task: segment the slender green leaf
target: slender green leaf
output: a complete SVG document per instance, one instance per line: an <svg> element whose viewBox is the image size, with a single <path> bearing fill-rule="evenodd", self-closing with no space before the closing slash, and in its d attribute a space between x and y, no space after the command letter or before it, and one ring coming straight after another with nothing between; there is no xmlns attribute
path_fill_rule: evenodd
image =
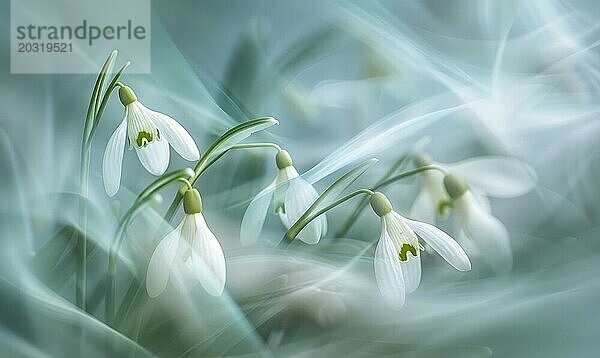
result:
<svg viewBox="0 0 600 358"><path fill-rule="evenodd" d="M321 209L335 200L351 185L363 174L367 171L370 166L378 162L377 158L371 158L355 167L337 180L322 193L318 199L319 203L312 211Z"/></svg>
<svg viewBox="0 0 600 358"><path fill-rule="evenodd" d="M203 170L209 159L225 151L234 145L240 142L256 132L261 131L274 125L279 124L277 120L271 117L264 117L245 122L230 129L216 140L211 146L197 164L195 170L197 178Z"/></svg>
<svg viewBox="0 0 600 358"><path fill-rule="evenodd" d="M211 145L200 159L194 168L195 176L190 180L193 184L204 171L211 163L211 159L214 158L254 133L263 130L279 123L277 120L271 117L264 117L256 119L250 120L240 124L228 130L216 140ZM167 211L164 218L168 223L173 218L182 199L182 194L178 191Z"/></svg>

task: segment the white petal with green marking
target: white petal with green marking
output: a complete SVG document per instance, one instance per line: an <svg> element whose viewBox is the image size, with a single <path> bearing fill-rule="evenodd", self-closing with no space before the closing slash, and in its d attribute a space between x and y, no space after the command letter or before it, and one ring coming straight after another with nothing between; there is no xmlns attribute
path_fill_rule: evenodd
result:
<svg viewBox="0 0 600 358"><path fill-rule="evenodd" d="M127 131L130 147L135 147L136 149L143 148L160 139L160 132L156 126L149 117L145 110L145 108L137 101L130 104L125 107L127 126Z"/></svg>
<svg viewBox="0 0 600 358"><path fill-rule="evenodd" d="M137 154L143 166L147 171L156 176L161 175L165 172L169 164L170 153L168 143L164 140L159 140L141 148L136 148Z"/></svg>

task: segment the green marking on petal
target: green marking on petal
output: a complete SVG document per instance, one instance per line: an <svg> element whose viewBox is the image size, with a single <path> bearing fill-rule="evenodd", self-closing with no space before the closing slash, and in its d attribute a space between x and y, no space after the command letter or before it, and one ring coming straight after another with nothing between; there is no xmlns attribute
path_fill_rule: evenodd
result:
<svg viewBox="0 0 600 358"><path fill-rule="evenodd" d="M407 243L404 243L401 248L399 254L399 258L401 262L404 262L408 260L407 253L410 252L415 258L417 255L417 250L414 246Z"/></svg>
<svg viewBox="0 0 600 358"><path fill-rule="evenodd" d="M145 147L154 140L154 138L152 134L148 132L144 131L140 131L137 136L136 143L138 147L138 148Z"/></svg>
<svg viewBox="0 0 600 358"><path fill-rule="evenodd" d="M447 212L453 208L453 206L452 201L448 200L443 200L439 202L437 206L437 211L440 216L444 216Z"/></svg>
<svg viewBox="0 0 600 358"><path fill-rule="evenodd" d="M280 214L284 214L286 213L285 208L286 207L282 204L277 206L276 205L275 213L279 215Z"/></svg>

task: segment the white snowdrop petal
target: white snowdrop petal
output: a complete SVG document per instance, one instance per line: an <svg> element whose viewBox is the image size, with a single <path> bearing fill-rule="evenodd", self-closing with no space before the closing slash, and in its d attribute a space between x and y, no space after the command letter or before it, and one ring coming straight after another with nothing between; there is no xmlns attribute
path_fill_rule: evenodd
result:
<svg viewBox="0 0 600 358"><path fill-rule="evenodd" d="M533 189L537 181L537 177L534 170L530 166L524 162L515 158L498 156L486 156L466 160L447 166L449 170L463 178L469 185L482 191L491 196L502 198L514 197L522 195Z"/></svg>
<svg viewBox="0 0 600 358"><path fill-rule="evenodd" d="M467 271L471 269L471 263L467 255L460 245L451 237L443 231L432 225L425 223L406 219L407 224L432 248L445 260L456 269L460 271Z"/></svg>
<svg viewBox="0 0 600 358"><path fill-rule="evenodd" d="M403 276L406 292L411 293L419 286L421 278L421 267L419 245L418 239L415 234L405 221L406 219L394 211L382 217L387 235L390 239L394 246L396 255L396 264L400 266ZM406 250L407 245L411 246L413 250ZM402 261L402 255L406 260Z"/></svg>
<svg viewBox="0 0 600 358"><path fill-rule="evenodd" d="M317 199L318 194L313 186L300 177L298 177L290 181L288 190L284 200L285 214L287 217L287 222L291 227L300 217L312 204ZM315 244L319 242L322 232L322 221L325 217L318 217L301 230L298 236L299 239L308 244Z"/></svg>
<svg viewBox="0 0 600 358"><path fill-rule="evenodd" d="M275 181L274 181L255 196L248 206L242 219L240 231L240 241L243 246L248 246L254 244L258 239L262 230L269 208L274 193L275 185Z"/></svg>
<svg viewBox="0 0 600 358"><path fill-rule="evenodd" d="M172 231L159 243L151 257L148 267L146 281L146 286L147 292L150 297L156 297L162 293L166 287L169 280L172 265L177 255L179 247L179 243L183 221L179 226Z"/></svg>
<svg viewBox="0 0 600 358"><path fill-rule="evenodd" d="M387 304L392 308L399 311L403 306L405 302L406 289L400 265L398 263L397 251L393 244L385 232L385 224L383 224L382 235L379 241L375 252L374 265L374 269L377 283L381 294Z"/></svg>
<svg viewBox="0 0 600 358"><path fill-rule="evenodd" d="M505 226L496 218L482 211L470 214L466 223L465 232L477 247L481 255L494 271L501 273L507 273L512 267L513 259L509 235Z"/></svg>
<svg viewBox="0 0 600 358"><path fill-rule="evenodd" d="M117 192L120 186L122 166L126 137L126 132L127 124L124 119L111 136L108 142L103 158L103 180L106 193L110 196L114 196Z"/></svg>
<svg viewBox="0 0 600 358"><path fill-rule="evenodd" d="M495 271L501 273L509 271L512 267L512 251L510 247L510 239L507 230L501 222L483 209L471 192L468 191L459 198L454 201L454 206L455 220L457 225L472 242L476 246L480 257L484 259Z"/></svg>
<svg viewBox="0 0 600 358"><path fill-rule="evenodd" d="M170 278L170 282L177 291L184 295L189 293L197 286L198 282L197 276L194 270L194 267L191 260L189 258L186 260L176 260L172 269ZM180 243L180 252L182 251L181 246L186 248L182 250L190 250L187 252L191 252L191 248L188 243L183 240Z"/></svg>
<svg viewBox="0 0 600 358"><path fill-rule="evenodd" d="M321 226L321 237L323 237L327 234L328 228L328 224L326 214L322 214L317 220L320 220Z"/></svg>
<svg viewBox="0 0 600 358"><path fill-rule="evenodd" d="M412 254L408 254L408 260L403 262L399 261L401 268L405 284L406 289L406 293L411 293L415 291L418 287L420 283L421 279L421 264L420 255L413 257Z"/></svg>
<svg viewBox="0 0 600 358"><path fill-rule="evenodd" d="M481 192L475 188L472 188L469 190L475 200L478 204L481 210L489 214L491 213L491 206L490 199L484 194L486 193Z"/></svg>
<svg viewBox="0 0 600 358"><path fill-rule="evenodd" d="M288 166L288 167L278 170L277 175L275 179L275 188L273 196L273 202L275 210L277 211L277 209L284 205L286 194L289 188L290 180L298 177L299 175L295 168L292 166ZM289 226L284 224L287 228Z"/></svg>
<svg viewBox="0 0 600 358"><path fill-rule="evenodd" d="M293 223L290 223L289 219L287 215L282 209L278 209L277 213L280 220L283 226L287 229L289 229Z"/></svg>
<svg viewBox="0 0 600 358"><path fill-rule="evenodd" d="M445 190L443 182L444 174L437 170L429 170L422 173L422 178L423 186L428 193L433 206L435 210L439 210L437 206L441 203L450 199L448 195Z"/></svg>
<svg viewBox="0 0 600 358"><path fill-rule="evenodd" d="M157 127L159 129L161 137L165 138L167 141L180 156L189 161L196 161L199 159L200 155L197 145L191 136L181 124L169 116L159 112L154 111L144 107L144 109L149 117Z"/></svg>
<svg viewBox="0 0 600 358"><path fill-rule="evenodd" d="M199 282L210 295L219 296L223 293L226 279L226 269L225 260L222 248L217 239L207 226L201 213L193 215L196 226L196 236L192 244L192 254L191 258L192 268L196 275Z"/></svg>
<svg viewBox="0 0 600 358"><path fill-rule="evenodd" d="M282 169L279 169L277 175L276 182L277 184L281 184L296 178L299 177L299 173L297 171L294 166L289 166Z"/></svg>
<svg viewBox="0 0 600 358"><path fill-rule="evenodd" d="M149 144L159 139L159 133L155 124L151 121L146 112L144 107L137 101L125 106L125 115L127 123L127 134L130 146L134 146L138 148L144 147Z"/></svg>
<svg viewBox="0 0 600 358"><path fill-rule="evenodd" d="M464 230L460 229L456 236L456 240L468 255L469 259L474 261L481 256L479 249L471 239L465 234Z"/></svg>
<svg viewBox="0 0 600 358"><path fill-rule="evenodd" d="M417 255L419 248L419 244L417 236L407 223L407 219L403 217L395 211L393 211L383 217L386 224L386 231L396 247L398 254L404 244L408 244L414 248ZM412 253L407 253L407 257L412 255Z"/></svg>
<svg viewBox="0 0 600 358"><path fill-rule="evenodd" d="M145 169L152 174L158 176L163 174L166 170L169 164L170 155L168 143L166 139L162 138L161 140L156 140L144 147L140 148L135 147L139 159Z"/></svg>

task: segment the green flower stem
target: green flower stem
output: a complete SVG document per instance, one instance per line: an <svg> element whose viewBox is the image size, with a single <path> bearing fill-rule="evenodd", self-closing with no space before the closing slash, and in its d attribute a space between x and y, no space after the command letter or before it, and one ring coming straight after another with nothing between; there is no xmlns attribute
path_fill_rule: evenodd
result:
<svg viewBox="0 0 600 358"><path fill-rule="evenodd" d="M191 183L185 178L177 178L176 181L179 181L185 184L188 191L189 190L194 189Z"/></svg>
<svg viewBox="0 0 600 358"><path fill-rule="evenodd" d="M402 173L395 176L390 177L397 169L401 165L396 165L391 168L373 188L374 191L379 189L392 183L428 170L438 170L445 173L444 169L434 165L430 165L417 168ZM336 233L335 237L343 237L346 235L358 218L363 209L369 204L368 198L363 198L342 226L340 230ZM405 156L399 160L402 161L406 160L410 156Z"/></svg>
<svg viewBox="0 0 600 358"><path fill-rule="evenodd" d="M383 181L374 187L373 190L377 190L390 184L403 179L419 173L430 170L437 170L446 175L446 171L442 168L438 166L434 165L427 165L425 166L419 167L399 174L392 177Z"/></svg>
<svg viewBox="0 0 600 358"><path fill-rule="evenodd" d="M174 216L180 203L181 203L183 196L180 189L175 195L175 196L164 217L166 222L170 222Z"/></svg>
<svg viewBox="0 0 600 358"><path fill-rule="evenodd" d="M104 63L96 80L88 106L86 114L82 139L80 165L80 193L82 198L87 198L88 194L89 169L90 157L90 149L91 137L94 130L94 123L98 115L97 111L99 98L102 91L107 74L111 71L118 52L113 51ZM85 311L87 284L86 280L87 262L87 209L86 204L82 199L79 203L79 220L82 234L78 235L76 246L77 263L76 278L76 305Z"/></svg>
<svg viewBox="0 0 600 358"><path fill-rule="evenodd" d="M299 222L307 219L311 213L317 209L320 204L324 201L326 197L330 195L333 191L338 189L339 186L344 186L342 191L354 182L359 176L363 174L370 165L377 162L377 159L373 158L362 163L351 170L342 176L338 179L326 189L300 217L292 226L293 227Z"/></svg>
<svg viewBox="0 0 600 358"><path fill-rule="evenodd" d="M369 199L367 196L360 200L360 201L341 227L337 232L334 237L338 238L346 236L346 235L353 225L358 219L362 211L369 203ZM389 178L411 158L411 155L404 155L398 159L388 170L375 185L379 185L385 180Z"/></svg>
<svg viewBox="0 0 600 358"><path fill-rule="evenodd" d="M271 122L273 124L278 123L273 117L263 117L257 119L246 121L228 130L215 141L211 145L197 163L194 169L195 175L190 180L190 182L193 186L201 174L205 171L204 167L209 163L211 156L216 154L218 156L220 153L216 151L228 140L240 133L253 127ZM180 189L176 194L164 217L167 222L170 222L174 216L183 198L183 193ZM223 152L227 150L226 148Z"/></svg>
<svg viewBox="0 0 600 358"><path fill-rule="evenodd" d="M369 189L359 189L339 199L331 204L316 212L308 217L298 219L286 233L285 237L292 241L302 230L305 227L312 221L321 215L339 205L358 195L365 194L372 195L375 193Z"/></svg>
<svg viewBox="0 0 600 358"><path fill-rule="evenodd" d="M79 205L79 218L81 229L81 231L77 237L76 250L77 259L76 282L76 305L85 311L85 307L87 286L86 278L87 264L87 259L86 255L87 249L87 208L85 203L80 200ZM89 164L90 157L89 151L82 156L81 161L80 193L83 198L88 197Z"/></svg>
<svg viewBox="0 0 600 358"><path fill-rule="evenodd" d="M105 303L106 313L106 318L109 323L113 322L114 316L115 290L115 283L114 278L117 268L117 256L124 238L126 230L129 225L137 214L145 208L149 203L152 196L166 186L174 182L194 176L193 170L189 168L175 171L167 174L159 178L143 190L121 220L117 229L115 237L109 249L109 257L107 271L106 294Z"/></svg>
<svg viewBox="0 0 600 358"><path fill-rule="evenodd" d="M203 174L209 167L217 161L223 156L227 153L232 150L242 149L265 148L273 148L277 150L281 150L280 146L274 143L248 143L246 144L238 144L231 147L222 152L217 155L206 164L200 171L199 176Z"/></svg>

